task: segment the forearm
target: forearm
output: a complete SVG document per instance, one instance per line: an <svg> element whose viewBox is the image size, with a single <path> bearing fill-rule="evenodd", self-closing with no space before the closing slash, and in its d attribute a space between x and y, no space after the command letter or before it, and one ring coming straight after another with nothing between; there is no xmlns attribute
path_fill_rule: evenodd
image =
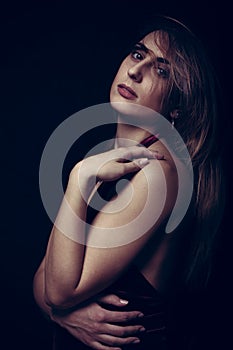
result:
<svg viewBox="0 0 233 350"><path fill-rule="evenodd" d="M33 292L35 300L37 304L43 313L46 317L47 318L51 319L51 314L52 310L51 307L46 304L44 296L44 291L45 287L44 282L44 269L43 271L44 259L40 267L37 271L34 277L33 282Z"/></svg>
<svg viewBox="0 0 233 350"><path fill-rule="evenodd" d="M87 205L82 196L84 191L85 196L88 195L89 187L87 187L87 183L84 183L81 192L79 187L77 173L76 176L72 175L69 181L65 195L55 223L50 236L45 258L45 299L49 306L60 307L64 308L73 306L72 299L73 299L75 290L79 282L81 276L83 265L83 261L85 249L85 225Z"/></svg>
<svg viewBox="0 0 233 350"><path fill-rule="evenodd" d="M57 313L44 302L44 259L34 278L33 285L34 296L38 305L45 315L45 317L51 320L67 330L71 335L81 341L89 347L95 349L96 345L102 346L102 344L113 347L118 345L120 346L131 343L138 339L137 334L142 327L139 320L137 325L131 325L125 326L125 321L136 323L135 320L142 314L138 311L121 311L120 309L125 306L127 302L122 300L114 295L109 295L102 297L99 301L102 303L112 305L120 308L116 311L110 311L105 309L96 302L91 301L82 305L81 307L70 310L66 310L67 312ZM109 328L109 323L115 324L118 323L123 325L115 325L114 328ZM107 343L104 342L108 339ZM100 315L102 315L100 320Z"/></svg>
<svg viewBox="0 0 233 350"><path fill-rule="evenodd" d="M77 308L64 309L60 310L60 308L56 309L48 305L45 300L45 274L44 270L45 264L45 260L43 260L40 267L39 268L36 273L33 280L33 292L35 300L37 304L43 313L45 317L49 319L54 321L54 316L58 317L58 315L60 315L64 317L65 313L67 314L75 310Z"/></svg>
<svg viewBox="0 0 233 350"><path fill-rule="evenodd" d="M107 249L99 249L95 241L100 235L105 248L109 238L114 238L119 229L119 221L122 225L127 224L139 214L145 199L147 199L148 185L143 172L137 171L141 168L134 162L121 162L125 159L144 157L154 157L153 153L139 147L134 146L129 149L127 148L118 149L87 158L72 170L64 199L50 237L45 259L45 299L49 306L62 309L74 306L102 291L112 283L120 276L133 260L155 229L153 220L152 226L147 235L143 235L143 239L134 241L130 244L123 244L119 248L114 246L111 250ZM125 203L128 191L122 190L117 203L112 205L111 201L105 205L106 211L100 211L88 231L88 243L85 239L87 203L90 195L93 191L96 179L103 181L112 181L132 172L138 172L139 176L135 176L133 186L135 186L134 199L124 210L119 210ZM160 165L152 163L148 171L154 173L155 166L157 175L152 175L155 179L159 194L164 183L164 174L162 177ZM150 214L145 212L145 222ZM161 212L160 203L156 212ZM141 191L136 190L140 186ZM118 214L114 213L117 209ZM109 234L113 231L114 235ZM82 170L82 176L79 175Z"/></svg>

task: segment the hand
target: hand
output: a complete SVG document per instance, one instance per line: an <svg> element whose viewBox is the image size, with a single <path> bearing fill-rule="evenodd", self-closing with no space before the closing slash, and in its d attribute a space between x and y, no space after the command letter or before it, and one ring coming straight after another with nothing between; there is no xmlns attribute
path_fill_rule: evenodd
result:
<svg viewBox="0 0 233 350"><path fill-rule="evenodd" d="M137 317L140 322L140 316L143 316L140 311L110 311L104 308L104 304L113 305L122 308L128 303L120 300L121 299L115 295L106 295L93 302L80 307L68 314L64 315L53 313L51 319L65 329L76 338L91 348L101 350L119 350L121 346L135 342L139 342L138 333L145 330L141 325L124 326L124 322L136 319ZM115 322L122 323L122 326L114 325Z"/></svg>
<svg viewBox="0 0 233 350"><path fill-rule="evenodd" d="M97 179L104 181L110 181L115 180L126 174L138 171L149 163L149 159L161 159L164 157L157 152L154 152L144 147L132 146L130 147L122 147L112 151L104 153L102 159L98 156L99 167L97 166L98 171L97 174Z"/></svg>
<svg viewBox="0 0 233 350"><path fill-rule="evenodd" d="M144 147L134 146L122 147L89 157L83 160L76 165L71 172L69 184L74 188L76 188L78 182L82 194L88 193L92 190L97 180L102 181L113 181L129 173L136 172L138 171L149 163L149 159L164 159L164 156L160 154L156 151L152 151Z"/></svg>

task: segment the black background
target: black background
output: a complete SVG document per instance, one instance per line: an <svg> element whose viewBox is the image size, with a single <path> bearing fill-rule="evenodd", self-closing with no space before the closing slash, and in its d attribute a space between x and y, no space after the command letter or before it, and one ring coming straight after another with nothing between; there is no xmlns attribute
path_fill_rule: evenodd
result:
<svg viewBox="0 0 233 350"><path fill-rule="evenodd" d="M66 118L81 109L98 103L107 102L109 88L129 38L142 20L153 13L161 13L173 16L187 24L201 39L208 50L219 76L223 91L224 104L223 121L226 125L226 137L229 141L226 146L225 156L228 161L228 177L231 178L231 163L232 129L231 114L229 106L232 63L229 56L231 50L230 9L223 1L208 5L201 1L167 1L163 3L156 1L81 1L50 1L10 2L1 5L1 19L1 64L0 68L1 82L1 181L1 233L0 237L1 261L1 297L0 314L2 335L0 341L3 345L2 349L20 348L25 349L49 349L51 340L49 327L34 302L32 294L32 278L44 252L51 224L41 202L38 183L38 173L41 154L48 138L55 128ZM232 319L230 278L231 274L231 197L232 189L229 182L228 200L223 225L223 234L217 257L217 262L207 295L202 306L205 317L204 327L206 332L205 346L212 345L217 342L225 344L230 340L231 322L227 317Z"/></svg>

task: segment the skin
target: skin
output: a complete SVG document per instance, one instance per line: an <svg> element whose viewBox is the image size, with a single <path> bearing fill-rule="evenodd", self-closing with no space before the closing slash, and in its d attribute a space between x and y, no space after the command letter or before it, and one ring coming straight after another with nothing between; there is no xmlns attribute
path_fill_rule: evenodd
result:
<svg viewBox="0 0 233 350"><path fill-rule="evenodd" d="M159 141L148 149L127 144L122 144L120 140L116 149L86 159L75 166L71 173L63 202L58 215L58 219L66 219L67 225L76 225L75 230L81 235L85 234L83 225L72 222L72 218L67 206L67 202L79 217L85 220L87 205L82 196L89 199L95 190L90 184L92 179L97 177L99 181L109 181L119 178L128 173L136 173L131 182L133 189L133 199L127 207L116 215L103 212L99 212L94 221L90 230L90 236L95 236L96 227L109 228L117 228L119 223L125 223L136 218L140 213L147 199L147 184L148 178L158 196L154 196L150 207L152 211L146 215L154 215L155 211L159 212L158 219L148 231L138 239L126 245L114 248L103 249L82 245L67 237L55 226L53 227L45 256L34 278L34 293L39 306L54 320L76 337L95 349L120 349L113 346L118 346L140 340L132 335L140 330L140 325L126 328L109 325L116 316L114 312L109 313L94 300L84 308L82 303L94 297L115 281L127 268L132 262L136 263L140 271L155 288L159 289L161 285L161 273L170 241L168 237L164 238L154 254L150 254L147 260L140 261L139 254L153 238L161 224L170 215L176 196L177 188L176 171L170 155L165 148ZM148 48L147 52L136 49L123 61L113 82L110 94L110 102L124 102L118 111L117 141L124 137L140 143L150 133L141 127L125 125L123 121L129 117L129 109L134 105L143 106L159 111L163 94L163 87L166 81L167 64L158 63L157 58L164 56L155 44L153 34L149 34L141 42ZM125 84L133 89L137 96L133 100L123 97L118 90L118 84ZM100 335L101 331L95 329L90 333L91 322L89 320L97 319L98 325L104 325L104 333L102 339ZM136 311L129 313L120 312L118 321L124 321L126 317L131 320L141 313ZM66 310L77 305L77 310L62 317L52 310ZM115 296L106 296L106 302L122 307L121 301ZM167 192L163 209L161 213L161 189L166 181ZM150 124L150 115L146 114L142 124L151 128L151 132L157 132ZM115 201L116 205L123 203L127 195L123 190ZM110 202L106 204L106 210L114 205ZM98 320L97 314L101 310L102 318ZM158 152L166 157L159 157ZM80 322L75 322L78 316ZM94 317L90 314L94 311Z"/></svg>
<svg viewBox="0 0 233 350"><path fill-rule="evenodd" d="M105 350L119 350L121 346L129 344L139 340L137 334L146 330L140 324L140 318L144 315L139 311L130 311L124 312L122 309L129 303L125 300L121 300L117 295L106 295L95 298L84 304L79 305L76 309L71 310L65 310L65 312L58 312L45 303L44 298L44 260L37 271L34 280L34 295L37 303L45 315L65 329L76 338L88 346L94 349ZM124 322L138 319L138 325L130 326L125 326ZM104 307L107 305L113 305L118 307L118 311L109 311ZM118 323L122 323L122 327L113 323Z"/></svg>
<svg viewBox="0 0 233 350"><path fill-rule="evenodd" d="M123 83L131 87L138 96L133 100L127 100L127 104L131 103L150 108L155 111L160 111L163 94L163 86L169 72L169 64L158 62L156 58L164 58L164 55L159 48L155 45L154 38L154 33L150 33L144 38L140 42L148 49L147 53L143 51L141 47L136 45L132 52L124 59L113 81L110 93L110 102L126 102L125 98L119 95L117 88L118 85Z"/></svg>

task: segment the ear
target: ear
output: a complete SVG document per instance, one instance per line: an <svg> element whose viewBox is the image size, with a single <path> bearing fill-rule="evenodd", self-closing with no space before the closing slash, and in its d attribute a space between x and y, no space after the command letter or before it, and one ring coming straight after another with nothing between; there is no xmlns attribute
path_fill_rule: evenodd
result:
<svg viewBox="0 0 233 350"><path fill-rule="evenodd" d="M171 111L170 114L171 119L175 119L179 118L180 114L181 111L179 109L175 109Z"/></svg>

